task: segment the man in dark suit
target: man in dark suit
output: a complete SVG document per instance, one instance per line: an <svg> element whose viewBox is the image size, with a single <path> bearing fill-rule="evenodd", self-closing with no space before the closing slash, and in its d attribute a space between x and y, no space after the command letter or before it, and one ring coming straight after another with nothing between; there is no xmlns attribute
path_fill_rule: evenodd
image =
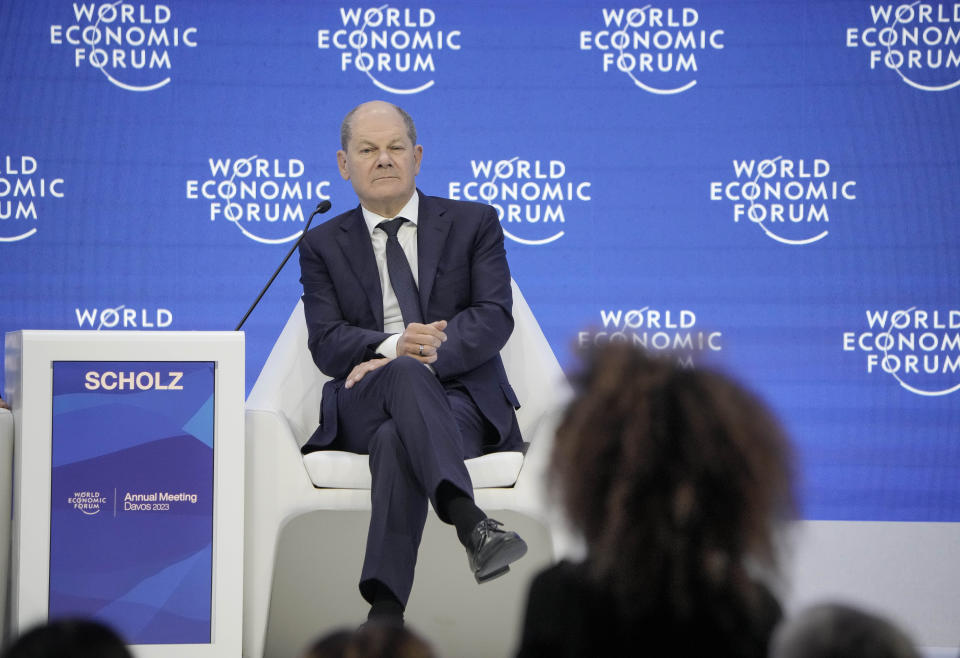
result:
<svg viewBox="0 0 960 658"><path fill-rule="evenodd" d="M510 277L498 217L490 206L425 196L414 187L423 154L411 117L393 104L376 101L355 107L343 121L338 159L340 174L352 184L361 205L308 232L300 247L301 279L310 353L321 371L334 378L324 386L320 425L302 450L338 449L370 455L372 513L359 592L371 604L370 619L399 624L409 595L429 499L440 519L455 526L478 583L503 575L527 550L518 534L504 530L475 505L464 459L494 451L519 449L522 443L514 411L519 407L498 354L513 329Z"/></svg>

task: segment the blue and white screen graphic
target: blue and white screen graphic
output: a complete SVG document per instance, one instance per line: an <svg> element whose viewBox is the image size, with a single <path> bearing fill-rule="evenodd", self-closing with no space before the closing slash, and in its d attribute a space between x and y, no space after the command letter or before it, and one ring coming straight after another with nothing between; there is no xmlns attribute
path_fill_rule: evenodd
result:
<svg viewBox="0 0 960 658"><path fill-rule="evenodd" d="M97 618L117 630L129 644L203 644L211 642L214 431L214 362L55 362L53 376L53 418L49 616Z"/></svg>
<svg viewBox="0 0 960 658"><path fill-rule="evenodd" d="M415 118L424 161L416 184L424 194L491 203L500 214L511 272L567 373L576 369L578 346L611 340L693 351L692 365L718 363L769 401L795 442L802 516L825 520L960 521L960 69L960 3L955 0L697 0L626 3L564 0L470 2L314 0L127 1L2 0L0 9L0 329L171 330L232 330L324 198L334 206L314 224L356 207L357 197L336 168L341 119L356 104L378 98L400 105ZM248 392L301 292L294 256L244 326Z"/></svg>

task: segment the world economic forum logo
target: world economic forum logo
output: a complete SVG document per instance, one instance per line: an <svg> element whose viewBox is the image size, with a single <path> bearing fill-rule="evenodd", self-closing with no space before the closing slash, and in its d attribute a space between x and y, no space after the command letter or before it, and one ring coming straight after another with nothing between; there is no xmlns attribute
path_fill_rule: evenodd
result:
<svg viewBox="0 0 960 658"><path fill-rule="evenodd" d="M699 326L696 312L689 308L653 308L648 305L630 308L605 307L599 310L600 324L598 328L580 331L577 336L577 344L581 347L611 343L621 343L642 347L649 351L662 351L677 354L680 365L694 368L694 355L723 351L723 332L703 329Z"/></svg>
<svg viewBox="0 0 960 658"><path fill-rule="evenodd" d="M110 3L72 2L72 22L50 25L50 45L72 47L74 68L91 67L99 71L113 85L128 91L145 92L156 90L170 83L173 64L171 53L181 48L197 48L197 28L176 24L169 6L163 4L129 3L118 1Z"/></svg>
<svg viewBox="0 0 960 658"><path fill-rule="evenodd" d="M575 217L583 202L591 202L591 182L573 178L567 174L567 163L558 159L525 159L516 156L506 159L479 159L470 161L472 178L461 181L453 181L448 184L448 197L491 204L497 211L505 237L520 244L536 246L552 243L563 237L568 217L572 210Z"/></svg>
<svg viewBox="0 0 960 658"><path fill-rule="evenodd" d="M41 211L37 211L39 203L41 210L45 207L44 200L48 198L63 199L65 194L64 178L43 175L37 158L30 155L13 156L0 154L0 243L26 240L37 233Z"/></svg>
<svg viewBox="0 0 960 658"><path fill-rule="evenodd" d="M762 159L732 159L733 178L726 181L710 181L709 186L709 199L715 202L732 203L732 219L734 224L755 225L769 238L780 243L795 246L809 245L828 237L831 211L840 204L856 200L856 181L837 177L830 162L823 158L806 159L777 157Z"/></svg>
<svg viewBox="0 0 960 658"><path fill-rule="evenodd" d="M661 9L650 4L637 8L601 8L602 26L598 29L584 29L579 32L579 50L584 51L598 51L602 73L624 74L635 86L651 94L670 95L685 92L697 84L696 76L701 67L701 57L724 48L724 29L703 25L698 9L691 7Z"/></svg>
<svg viewBox="0 0 960 658"><path fill-rule="evenodd" d="M328 199L329 180L314 180L307 177L303 160L295 157L269 158L253 155L239 158L220 156L208 158L208 172L203 177L186 180L186 199L204 202L207 207L208 221L234 225L246 238L262 244L280 244L296 240L300 235L305 224L303 204Z"/></svg>
<svg viewBox="0 0 960 658"><path fill-rule="evenodd" d="M317 30L317 48L323 51L339 52L339 70L343 73L362 72L378 89L395 94L416 94L434 86L438 60L447 52L461 50L461 31L438 22L436 12L429 8L399 8L385 4L375 7L339 7L338 26L332 28L324 27Z"/></svg>
<svg viewBox="0 0 960 658"><path fill-rule="evenodd" d="M67 497L67 504L84 515L91 516L98 514L104 505L108 503L108 498L99 491L93 490L89 491L75 491L72 495Z"/></svg>
<svg viewBox="0 0 960 658"><path fill-rule="evenodd" d="M904 389L919 396L934 397L948 395L960 390L960 309L934 309L912 306L898 309L866 309L866 326L858 330L844 332L842 336L842 348L844 352L858 352L865 355L866 372L873 375L892 378Z"/></svg>
<svg viewBox="0 0 960 658"><path fill-rule="evenodd" d="M170 327L173 322L173 313L167 308L137 308L121 305L114 307L77 307L73 309L79 329L105 330L116 329L164 329Z"/></svg>
<svg viewBox="0 0 960 658"><path fill-rule="evenodd" d="M870 25L847 27L845 44L847 48L864 49L867 54L867 62L871 71L879 69L894 71L904 83L918 90L930 92L941 92L956 88L960 83L960 2L933 3L918 1L904 4L876 3L868 5Z"/></svg>

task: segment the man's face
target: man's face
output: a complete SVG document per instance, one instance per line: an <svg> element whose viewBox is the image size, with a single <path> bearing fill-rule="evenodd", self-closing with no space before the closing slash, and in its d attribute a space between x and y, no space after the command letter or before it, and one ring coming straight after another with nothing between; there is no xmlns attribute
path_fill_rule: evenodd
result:
<svg viewBox="0 0 960 658"><path fill-rule="evenodd" d="M375 102L363 106L355 112L350 124L350 138L346 151L340 150L337 154L339 170L343 178L350 181L362 205L369 210L386 217L394 217L412 195L415 188L415 177L419 172L422 155L422 146L411 144L403 119L391 105Z"/></svg>

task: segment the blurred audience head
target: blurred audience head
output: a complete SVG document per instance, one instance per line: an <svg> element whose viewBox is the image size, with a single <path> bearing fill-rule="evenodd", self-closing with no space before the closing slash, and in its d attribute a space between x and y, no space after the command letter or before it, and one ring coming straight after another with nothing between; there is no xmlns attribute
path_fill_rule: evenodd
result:
<svg viewBox="0 0 960 658"><path fill-rule="evenodd" d="M303 658L436 658L435 654L427 642L409 628L367 623L354 632L342 629L334 631L322 637L312 645Z"/></svg>
<svg viewBox="0 0 960 658"><path fill-rule="evenodd" d="M771 645L770 658L920 658L920 654L908 636L887 619L847 605L830 603L816 605L783 622L775 633Z"/></svg>
<svg viewBox="0 0 960 658"><path fill-rule="evenodd" d="M352 632L345 629L340 629L329 633L321 637L315 641L303 656L303 658L343 658L347 647L352 636Z"/></svg>
<svg viewBox="0 0 960 658"><path fill-rule="evenodd" d="M680 617L707 588L724 587L748 591L747 561L776 569L776 523L793 515L790 449L782 428L763 402L732 379L714 370L680 366L681 355L658 356L628 345L610 344L584 352L585 367L575 383L576 394L558 428L551 467L551 481L558 490L570 521L586 541L593 576L627 603L642 600L652 605L666 605Z"/></svg>
<svg viewBox="0 0 960 658"><path fill-rule="evenodd" d="M132 654L125 645L123 639L109 627L97 621L82 619L61 619L37 626L22 634L3 654L3 658L132 658Z"/></svg>

